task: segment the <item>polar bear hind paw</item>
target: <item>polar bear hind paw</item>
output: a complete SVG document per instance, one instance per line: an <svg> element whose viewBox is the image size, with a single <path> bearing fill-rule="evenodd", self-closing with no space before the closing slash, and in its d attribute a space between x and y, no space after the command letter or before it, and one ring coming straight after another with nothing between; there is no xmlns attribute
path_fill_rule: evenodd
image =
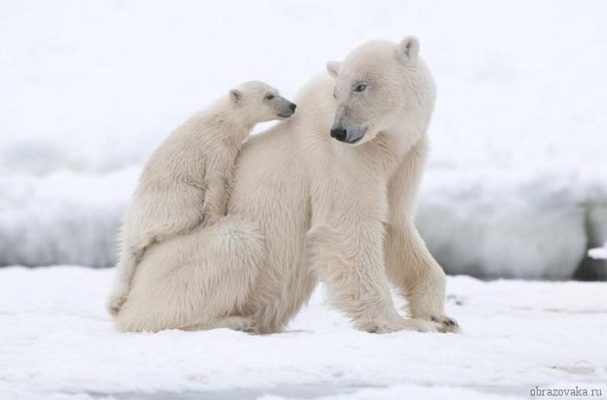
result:
<svg viewBox="0 0 607 400"><path fill-rule="evenodd" d="M126 302L127 298L126 294L118 294L116 295L112 295L109 300L107 304L107 308L109 313L113 316L117 316L125 302Z"/></svg>

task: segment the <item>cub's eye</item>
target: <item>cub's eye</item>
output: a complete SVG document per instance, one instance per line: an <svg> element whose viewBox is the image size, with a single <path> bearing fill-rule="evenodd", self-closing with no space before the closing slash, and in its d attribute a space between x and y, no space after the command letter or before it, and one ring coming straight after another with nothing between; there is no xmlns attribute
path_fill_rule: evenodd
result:
<svg viewBox="0 0 607 400"><path fill-rule="evenodd" d="M272 100L275 96L272 94L267 94L265 97L266 100Z"/></svg>
<svg viewBox="0 0 607 400"><path fill-rule="evenodd" d="M355 89L356 92L361 92L365 90L366 89L366 85L364 84L360 84L356 86Z"/></svg>

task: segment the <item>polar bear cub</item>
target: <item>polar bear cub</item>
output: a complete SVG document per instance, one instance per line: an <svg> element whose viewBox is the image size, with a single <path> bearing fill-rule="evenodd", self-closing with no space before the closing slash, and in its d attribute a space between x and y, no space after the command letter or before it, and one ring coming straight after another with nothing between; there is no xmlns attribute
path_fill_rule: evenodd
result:
<svg viewBox="0 0 607 400"><path fill-rule="evenodd" d="M169 136L151 156L144 168L123 225L120 256L117 268L117 278L108 303L109 314L117 315L126 300L136 268L146 249L151 245L190 231L200 225L211 225L224 214L228 197L228 189L237 155L243 143L256 123L291 117L297 106L281 96L276 89L262 82L251 81L243 83L230 91L226 97L218 100L207 109L193 116Z"/></svg>

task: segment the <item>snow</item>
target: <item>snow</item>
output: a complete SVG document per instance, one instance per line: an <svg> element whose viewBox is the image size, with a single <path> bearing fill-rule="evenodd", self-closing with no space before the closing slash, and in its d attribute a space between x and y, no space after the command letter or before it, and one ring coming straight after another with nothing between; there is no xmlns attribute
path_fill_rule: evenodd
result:
<svg viewBox="0 0 607 400"><path fill-rule="evenodd" d="M123 334L115 332L103 306L114 270L96 270L72 265L33 269L14 267L0 268L0 397L27 399L131 398L145 392L150 399L181 398L284 398L371 399L375 398L482 399L528 398L530 389L551 387L566 388L577 386L607 390L607 347L603 346L598 336L607 329L607 283L504 281L485 282L462 276L448 278L447 312L462 325L463 334L425 334L406 332L383 335L370 334L354 330L343 316L325 305L323 288L318 288L310 302L284 333L265 336L253 336L223 329L204 332L165 331L155 334Z"/></svg>
<svg viewBox="0 0 607 400"><path fill-rule="evenodd" d="M3 189L0 199L0 264L18 264L31 266L64 263L83 264L93 266L104 267L113 265L116 256L117 244L117 232L131 194L135 187L139 172L139 168L128 168L100 174L84 173L62 170L39 176L31 176L23 174L0 175L0 185Z"/></svg>
<svg viewBox="0 0 607 400"><path fill-rule="evenodd" d="M101 267L112 265L115 255L115 234L143 162L164 136L191 114L242 80L264 79L290 97L311 77L324 70L325 61L340 58L359 43L372 38L400 39L410 33L420 37L423 54L437 80L438 100L430 131L432 150L420 197L418 224L431 249L450 272L486 276L558 279L570 278L590 247L607 241L607 158L605 154L607 68L607 3L600 1L517 1L481 3L469 0L454 3L435 1L281 1L248 2L243 0L212 2L185 0L168 6L166 2L138 0L94 2L4 0L0 8L0 194L0 265L22 264L30 266L71 263Z"/></svg>
<svg viewBox="0 0 607 400"><path fill-rule="evenodd" d="M587 241L586 228L587 210L579 205L584 201L580 192L580 186L571 185L575 178L550 176L522 177L517 174L502 172L469 171L464 175L459 172L439 171L433 170L428 173L420 198L417 221L422 235L426 240L433 255L453 274L471 274L488 278L511 277L530 279L569 279L581 261L586 257Z"/></svg>
<svg viewBox="0 0 607 400"><path fill-rule="evenodd" d="M601 248L597 248L589 250L589 256L594 259L606 259L607 261L607 241L604 246Z"/></svg>

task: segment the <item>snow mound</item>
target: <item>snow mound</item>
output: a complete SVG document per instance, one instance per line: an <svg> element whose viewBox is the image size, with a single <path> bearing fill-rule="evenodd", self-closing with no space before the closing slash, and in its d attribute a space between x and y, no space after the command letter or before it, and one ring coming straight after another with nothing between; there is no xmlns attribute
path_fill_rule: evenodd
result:
<svg viewBox="0 0 607 400"><path fill-rule="evenodd" d="M51 174L40 176L23 175L19 174L0 176L0 186L4 189L0 195L0 265L50 265L59 263L80 264L99 267L111 266L114 262L117 245L117 233L123 214L135 185L139 170L134 168L103 174L86 174L67 171L58 171Z"/></svg>
<svg viewBox="0 0 607 400"><path fill-rule="evenodd" d="M587 244L606 239L598 227L593 237L591 226L600 227L605 225L601 213L587 211L604 200L602 188L607 188L601 181L576 182L575 177L540 175L533 178L497 171L449 171L432 167L423 179L416 222L433 255L451 274L468 274L485 278L510 277L537 279L569 279L586 255ZM140 171L137 167L100 174L60 171L40 176L16 174L0 177L0 185L5 189L0 195L0 265L39 265L72 264L105 267L113 265L116 255L117 233Z"/></svg>
<svg viewBox="0 0 607 400"><path fill-rule="evenodd" d="M591 258L596 259L606 259L607 261L607 243L605 243L604 247L600 248L598 248L590 249L588 253Z"/></svg>
<svg viewBox="0 0 607 400"><path fill-rule="evenodd" d="M103 307L114 271L64 266L32 269L14 267L0 270L0 398L46 399L131 398L163 399L170 398L257 398L265 395L277 398L382 398L525 399L536 386L605 388L607 352L599 337L607 328L607 283L498 281L489 283L466 277L450 277L447 288L447 312L463 326L463 334L425 334L406 332L378 335L353 330L346 317L324 306L325 296L322 286L315 292L310 302L284 333L264 336L253 336L223 329L204 332L165 331L155 334L121 334L115 331Z"/></svg>
<svg viewBox="0 0 607 400"><path fill-rule="evenodd" d="M417 217L417 224L432 253L451 274L469 274L488 278L511 277L534 279L569 279L585 256L587 247L587 205L590 190L574 176L534 175L522 176L515 172L466 170L462 171L451 171L432 169L426 175L423 181ZM588 182L589 187L601 187L602 183Z"/></svg>

